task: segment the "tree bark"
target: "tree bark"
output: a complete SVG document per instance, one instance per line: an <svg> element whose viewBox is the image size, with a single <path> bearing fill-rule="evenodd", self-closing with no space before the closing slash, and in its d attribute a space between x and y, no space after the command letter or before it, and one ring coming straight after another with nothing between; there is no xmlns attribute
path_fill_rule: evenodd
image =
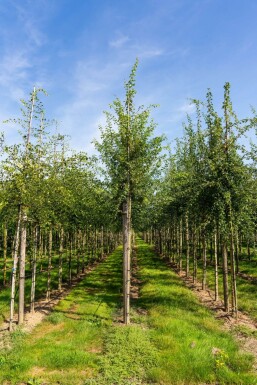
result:
<svg viewBox="0 0 257 385"><path fill-rule="evenodd" d="M13 325L14 309L15 299L16 276L18 261L18 256L20 240L20 236L21 216L21 207L20 205L19 210L18 219L14 241L13 254L13 266L12 270L11 289L10 312L9 329L11 331L12 331Z"/></svg>
<svg viewBox="0 0 257 385"><path fill-rule="evenodd" d="M34 313L35 307L35 298L36 280L36 271L37 253L37 244L38 232L38 228L36 225L34 229L34 234L33 241L34 239L33 246L33 253L32 268L32 272L31 291L31 299L30 312L33 313Z"/></svg>
<svg viewBox="0 0 257 385"><path fill-rule="evenodd" d="M59 250L59 258L58 275L58 290L62 290L62 282L63 264L63 250L64 236L64 232L63 227L61 227L60 232Z"/></svg>
<svg viewBox="0 0 257 385"><path fill-rule="evenodd" d="M21 219L21 224L20 245L20 256L19 277L19 300L18 319L18 323L19 325L23 324L24 320L25 302L25 275L26 253L26 249L27 227L27 216L26 212L25 207L21 206L21 212L22 210Z"/></svg>
<svg viewBox="0 0 257 385"><path fill-rule="evenodd" d="M131 207L131 201L129 196L127 201L123 203L123 307L124 305L123 312L123 317L125 325L130 323L130 267L131 261L130 263L131 255L131 225L130 221Z"/></svg>
<svg viewBox="0 0 257 385"><path fill-rule="evenodd" d="M182 223L182 219L181 217L179 224L179 272L182 272L183 266L183 240Z"/></svg>
<svg viewBox="0 0 257 385"><path fill-rule="evenodd" d="M197 235L196 228L194 228L193 237L193 283L195 284L197 281L197 267L198 269L197 262L197 254L196 256L197 250Z"/></svg>
<svg viewBox="0 0 257 385"><path fill-rule="evenodd" d="M190 259L190 252L189 235L189 228L188 219L188 215L186 214L186 245L186 277L190 276L189 275Z"/></svg>
<svg viewBox="0 0 257 385"><path fill-rule="evenodd" d="M68 280L70 287L72 283L72 255L73 253L72 234L70 234L70 247L68 263Z"/></svg>
<svg viewBox="0 0 257 385"><path fill-rule="evenodd" d="M3 286L6 286L6 280L7 262L7 235L8 235L7 231L7 227L6 222L4 222L3 227Z"/></svg>
<svg viewBox="0 0 257 385"><path fill-rule="evenodd" d="M217 230L215 227L214 236L214 254L215 272L215 301L218 301L219 297L218 290L219 281L218 283L218 255L217 238Z"/></svg>
<svg viewBox="0 0 257 385"><path fill-rule="evenodd" d="M49 229L48 253L48 268L47 283L47 287L46 300L50 301L51 287L51 278L52 260L52 228Z"/></svg>
<svg viewBox="0 0 257 385"><path fill-rule="evenodd" d="M231 276L231 283L232 303L232 312L236 319L237 317L238 312L237 305L237 287L236 282L235 263L234 243L234 231L232 219L231 208L230 206L230 256Z"/></svg>
<svg viewBox="0 0 257 385"><path fill-rule="evenodd" d="M202 254L203 267L202 284L202 290L206 290L206 285L207 267L207 258L206 241L206 237L204 232L203 231L202 240L202 245L203 249Z"/></svg>
<svg viewBox="0 0 257 385"><path fill-rule="evenodd" d="M228 281L228 270L227 251L227 244L225 240L223 240L222 243L222 248L223 266L223 283L224 301L224 307L226 312L229 312L229 300Z"/></svg>

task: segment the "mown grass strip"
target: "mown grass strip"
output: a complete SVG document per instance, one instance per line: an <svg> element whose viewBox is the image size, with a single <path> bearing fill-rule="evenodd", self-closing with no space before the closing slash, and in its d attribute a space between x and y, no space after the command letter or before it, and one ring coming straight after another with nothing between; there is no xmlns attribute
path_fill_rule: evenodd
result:
<svg viewBox="0 0 257 385"><path fill-rule="evenodd" d="M86 384L109 385L113 384L126 385L134 385L141 384L147 368L156 364L155 351L149 339L148 332L140 325L133 325L126 327L119 322L120 315L122 280L122 252L119 248L93 271L63 300L59 304L51 315L29 335L25 336L20 330L13 333L13 349L9 352L1 352L0 359L0 380L8 384L30 383L35 384L58 384L67 385Z"/></svg>
<svg viewBox="0 0 257 385"><path fill-rule="evenodd" d="M251 373L252 357L246 354L241 354L233 337L222 331L221 326L213 317L211 313L200 304L192 293L183 284L175 273L169 270L147 245L139 240L136 254L139 267L138 275L140 286L140 298L132 300L132 324L126 327L118 321L120 317L122 278L122 250L118 249L93 271L63 300L59 304L53 313L29 335L25 336L19 329L12 335L13 348L10 352L0 352L0 383L8 384L97 385L124 385L157 384L163 385L226 384L257 385L257 377Z"/></svg>
<svg viewBox="0 0 257 385"><path fill-rule="evenodd" d="M148 311L148 321L150 338L158 352L158 365L147 371L148 380L154 383L163 384L200 384L204 383L221 384L245 384L252 385L257 383L257 377L251 373L253 358L249 354L240 354L238 346L233 337L222 331L220 323L214 319L212 313L201 305L191 291L185 287L177 275L168 269L149 248L150 247L139 240L137 255L139 267L139 277L142 282L140 297L137 302L137 306Z"/></svg>
<svg viewBox="0 0 257 385"><path fill-rule="evenodd" d="M33 381L38 384L44 383L55 384L80 384L97 373L99 367L98 362L102 351L103 337L106 329L112 325L113 314L120 304L120 292L122 275L121 268L121 250L118 250L104 262L86 276L84 280L63 300L59 304L51 315L29 335L25 336L19 330L13 333L12 337L13 343L13 349L9 352L1 352L0 361L0 383L4 382L14 384L21 382L27 383Z"/></svg>

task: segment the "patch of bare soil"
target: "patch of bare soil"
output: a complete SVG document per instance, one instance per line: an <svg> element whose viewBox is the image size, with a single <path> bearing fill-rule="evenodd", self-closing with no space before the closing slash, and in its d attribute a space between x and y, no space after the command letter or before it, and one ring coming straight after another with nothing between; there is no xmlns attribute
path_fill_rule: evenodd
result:
<svg viewBox="0 0 257 385"><path fill-rule="evenodd" d="M76 285L89 273L99 265L106 257L106 256L100 261L95 262L86 268L85 272L74 278L71 285L63 284L63 287L61 291L55 290L51 292L51 300L42 299L35 303L35 309L34 313L31 313L29 308L25 308L25 320L22 326L22 330L25 332L30 332L48 315L61 300L65 298ZM8 338L9 332L9 321L7 318L1 326L0 331L0 348L10 348L10 338ZM18 322L18 318L17 313L14 318L13 329L17 327Z"/></svg>
<svg viewBox="0 0 257 385"><path fill-rule="evenodd" d="M202 290L202 286L199 281L194 284L192 276L186 277L186 271L180 272L174 264L169 263L169 265L180 277L188 288L190 288L195 294L201 303L213 311L216 319L222 320L224 329L234 334L239 342L242 350L253 355L255 359L253 367L256 372L257 370L257 339L251 334L257 335L257 325L255 321L251 319L248 315L240 311L238 311L237 319L229 313L225 312L224 307L224 302L220 299L217 301L215 301L215 295L214 291L208 288L206 290ZM246 335L242 330L248 330L250 335Z"/></svg>

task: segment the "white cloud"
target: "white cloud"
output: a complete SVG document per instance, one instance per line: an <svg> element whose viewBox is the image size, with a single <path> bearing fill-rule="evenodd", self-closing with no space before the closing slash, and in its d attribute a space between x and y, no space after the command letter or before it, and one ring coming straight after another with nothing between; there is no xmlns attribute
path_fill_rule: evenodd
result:
<svg viewBox="0 0 257 385"><path fill-rule="evenodd" d="M45 34L41 31L39 27L41 23L40 22L44 15L44 12L40 11L47 6L48 10L49 8L44 0L42 0L33 4L32 2L25 1L25 4L17 1L13 1L12 3L17 13L17 15L21 22L23 27L23 30L27 36L28 40L34 45L38 47L42 46L46 42L46 38Z"/></svg>
<svg viewBox="0 0 257 385"><path fill-rule="evenodd" d="M123 35L119 36L119 37L115 39L110 41L109 44L112 47L116 48L120 48L122 47L130 40L128 36L124 35Z"/></svg>
<svg viewBox="0 0 257 385"><path fill-rule="evenodd" d="M0 63L0 84L2 88L8 89L8 95L14 100L18 100L24 97L23 85L26 81L28 76L28 72L32 65L27 53L25 51L21 51L15 50L16 51L8 52L4 57L3 55L2 60Z"/></svg>
<svg viewBox="0 0 257 385"><path fill-rule="evenodd" d="M151 49L147 50L142 50L139 54L138 56L141 58L150 58L159 56L163 55L164 51L161 49Z"/></svg>
<svg viewBox="0 0 257 385"><path fill-rule="evenodd" d="M195 111L195 105L191 103L186 103L184 104L178 108L178 112L183 114L187 114L190 115L194 113Z"/></svg>

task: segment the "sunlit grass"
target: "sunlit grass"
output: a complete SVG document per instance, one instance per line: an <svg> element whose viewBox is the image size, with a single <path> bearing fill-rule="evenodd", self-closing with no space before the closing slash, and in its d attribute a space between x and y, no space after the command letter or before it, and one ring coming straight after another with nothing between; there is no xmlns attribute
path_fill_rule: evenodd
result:
<svg viewBox="0 0 257 385"><path fill-rule="evenodd" d="M178 276L164 266L162 262L158 260L145 244L141 242L137 253L139 264L143 267L140 271L140 277L142 281L141 295L137 305L148 310L148 320L150 337L155 347L158 351L159 365L148 372L148 379L159 384L195 384L204 382L226 384L257 384L257 378L249 374L252 363L252 356L241 354L233 337L222 331L219 322L215 320L209 310L200 305L192 292L182 284Z"/></svg>
<svg viewBox="0 0 257 385"><path fill-rule="evenodd" d="M257 385L257 379L251 372L252 356L241 353L233 337L222 331L220 323L214 319L211 313L200 304L192 292L184 286L177 275L168 269L142 241L138 241L136 252L139 268L138 274L140 289L140 298L132 300L131 325L125 326L119 322L121 312L122 264L122 252L120 248L110 256L73 289L67 297L59 303L50 316L28 336L18 329L12 335L13 347L12 351L0 352L0 383L11 385L23 383L57 385L124 385L157 384L163 385L224 384Z"/></svg>
<svg viewBox="0 0 257 385"><path fill-rule="evenodd" d="M47 258L43 258L41 262L40 258L37 262L36 284L35 299L36 301L45 297L47 288L47 280L48 274L47 269L48 263ZM7 279L8 287L1 287L0 292L0 323L6 318L8 318L8 313L9 313L11 289L10 288L11 274L10 270L11 266L11 261L9 261L7 275ZM56 290L58 287L58 272L59 258L56 254L52 258L51 281L51 290ZM25 294L25 303L27 307L30 303L31 279L31 270L27 262L26 269ZM64 284L68 282L69 270L67 260L67 256L64 252L63 259L63 270L62 281ZM77 264L76 259L73 258L71 263L72 277L75 277L77 273ZM15 308L17 308L18 298L18 288L16 288L15 299ZM86 264L89 260L89 257L85 257Z"/></svg>
<svg viewBox="0 0 257 385"><path fill-rule="evenodd" d="M249 314L257 322L257 304L256 297L257 283L249 281L239 275L236 277L237 283L238 305L238 309ZM240 261L240 271L257 277L257 272L256 261L253 257L252 262L244 260ZM210 289L214 290L215 284L214 266L209 263L207 265L207 283ZM223 282L222 269L223 268L219 267L219 295L222 300L223 298ZM202 262L200 259L198 262L198 273L197 278L201 283L202 271ZM229 277L229 293L231 291L230 275ZM191 262L190 269L191 275L193 271L192 263Z"/></svg>

